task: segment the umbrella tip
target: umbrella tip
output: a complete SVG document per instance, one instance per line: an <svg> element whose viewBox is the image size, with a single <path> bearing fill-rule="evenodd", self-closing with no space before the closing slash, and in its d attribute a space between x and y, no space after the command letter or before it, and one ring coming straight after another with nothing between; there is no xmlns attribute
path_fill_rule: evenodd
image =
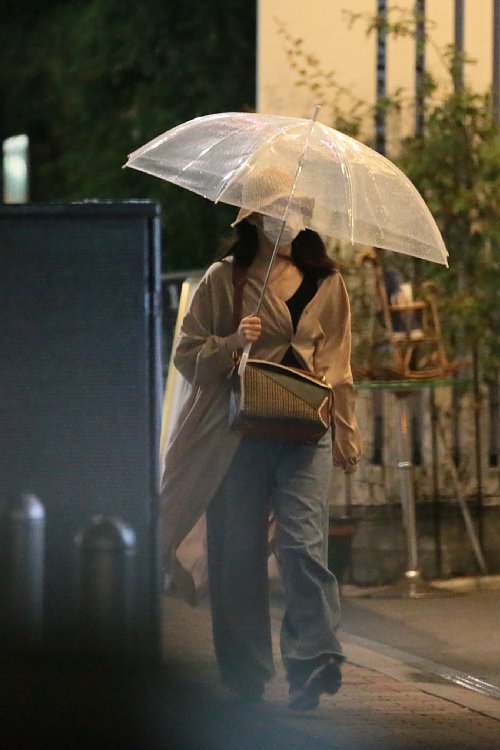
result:
<svg viewBox="0 0 500 750"><path fill-rule="evenodd" d="M313 122L317 120L319 113L321 109L321 105L315 105L313 113L311 118Z"/></svg>

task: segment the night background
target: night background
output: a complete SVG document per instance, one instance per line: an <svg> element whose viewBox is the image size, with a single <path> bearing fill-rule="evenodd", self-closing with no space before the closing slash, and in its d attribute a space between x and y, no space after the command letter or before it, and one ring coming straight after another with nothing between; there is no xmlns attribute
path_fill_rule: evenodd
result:
<svg viewBox="0 0 500 750"><path fill-rule="evenodd" d="M158 201L162 206L163 271L204 266L213 258L235 211L224 205L215 210L210 202L179 188L131 170L121 170L128 154L159 134L188 119L215 112L249 110L255 108L255 4L239 0L185 0L181 3L147 0L129 5L115 0L31 0L21 3L3 3L0 12L0 140L22 132L30 138L30 201L39 202L140 198Z"/></svg>

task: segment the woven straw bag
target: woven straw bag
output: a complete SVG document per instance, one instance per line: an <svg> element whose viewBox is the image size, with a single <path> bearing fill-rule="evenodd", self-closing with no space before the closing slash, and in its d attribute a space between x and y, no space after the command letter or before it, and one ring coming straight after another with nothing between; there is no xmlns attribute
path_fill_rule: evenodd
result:
<svg viewBox="0 0 500 750"><path fill-rule="evenodd" d="M276 363L255 359L249 359L242 375L238 375L236 369L233 376L230 404L230 425L244 434L275 441L300 444L317 443L330 427L333 397L331 387L323 380L308 372Z"/></svg>

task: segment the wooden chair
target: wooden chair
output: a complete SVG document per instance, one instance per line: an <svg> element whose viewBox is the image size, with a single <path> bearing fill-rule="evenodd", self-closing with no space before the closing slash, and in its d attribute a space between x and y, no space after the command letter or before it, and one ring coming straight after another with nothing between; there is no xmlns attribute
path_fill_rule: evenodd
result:
<svg viewBox="0 0 500 750"><path fill-rule="evenodd" d="M378 313L374 316L371 343L369 349L366 367L356 368L357 374L376 379L428 379L448 376L465 363L461 360L448 361L439 318L436 289L432 283L424 283L421 288L421 298L409 301L388 299L383 267L375 250L369 250L357 256L357 263L371 262L375 280L376 309Z"/></svg>

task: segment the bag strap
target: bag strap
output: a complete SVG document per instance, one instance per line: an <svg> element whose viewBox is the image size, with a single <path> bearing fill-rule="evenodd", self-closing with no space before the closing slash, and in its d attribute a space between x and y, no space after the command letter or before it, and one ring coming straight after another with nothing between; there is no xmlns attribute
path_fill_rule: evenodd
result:
<svg viewBox="0 0 500 750"><path fill-rule="evenodd" d="M233 291L233 327L235 331L237 330L241 321L243 302L243 293L247 278L247 272L245 268L238 265L233 261L232 275Z"/></svg>

